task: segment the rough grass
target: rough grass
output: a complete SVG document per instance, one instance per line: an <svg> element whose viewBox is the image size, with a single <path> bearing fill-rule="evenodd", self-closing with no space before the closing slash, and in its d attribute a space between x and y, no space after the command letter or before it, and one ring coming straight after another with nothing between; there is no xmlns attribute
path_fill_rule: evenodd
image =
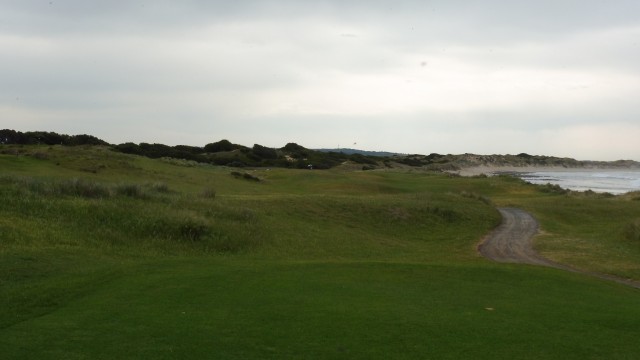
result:
<svg viewBox="0 0 640 360"><path fill-rule="evenodd" d="M530 210L541 223L542 234L535 239L536 248L549 258L584 270L612 274L628 278L640 279L640 243L631 240L636 232L635 224L640 210L640 203L622 198L583 194L543 197L521 201L515 204Z"/></svg>
<svg viewBox="0 0 640 360"><path fill-rule="evenodd" d="M638 218L627 224L624 228L624 237L628 240L636 243L640 242L640 218Z"/></svg>

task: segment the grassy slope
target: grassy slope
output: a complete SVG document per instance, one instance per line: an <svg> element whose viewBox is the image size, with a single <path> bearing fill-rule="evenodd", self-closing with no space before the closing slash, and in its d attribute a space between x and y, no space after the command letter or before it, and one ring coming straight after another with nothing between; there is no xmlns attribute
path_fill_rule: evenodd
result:
<svg viewBox="0 0 640 360"><path fill-rule="evenodd" d="M0 351L9 358L343 358L632 358L640 356L637 340L640 296L636 290L552 269L488 263L474 252L477 241L500 220L497 213L480 194L501 205L518 205L535 212L548 234L540 238L540 248L548 255L585 267L637 277L638 246L621 238L619 228L633 219L639 202L545 194L511 179L502 178L480 179L450 178L422 173L259 170L251 172L265 181L257 183L231 177L228 170L214 167L187 167L94 149L30 148L25 151L41 153L37 156L0 156L2 203L0 207L0 228L3 246L0 252ZM113 194L101 199L58 194L52 184L67 186L69 177L97 181ZM138 192L126 195L133 183Z"/></svg>

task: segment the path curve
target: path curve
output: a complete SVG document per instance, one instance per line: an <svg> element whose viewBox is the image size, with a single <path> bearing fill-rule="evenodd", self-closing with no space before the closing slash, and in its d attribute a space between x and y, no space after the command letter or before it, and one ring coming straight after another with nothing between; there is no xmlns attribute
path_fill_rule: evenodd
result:
<svg viewBox="0 0 640 360"><path fill-rule="evenodd" d="M525 211L517 208L500 208L498 209L502 216L502 223L484 239L478 247L480 254L493 261L509 263L522 263L552 267L568 271L594 276L603 279L613 281L640 289L640 282L611 275L587 272L578 270L566 265L554 262L539 255L533 248L532 239L538 232L539 225L537 221L532 215Z"/></svg>

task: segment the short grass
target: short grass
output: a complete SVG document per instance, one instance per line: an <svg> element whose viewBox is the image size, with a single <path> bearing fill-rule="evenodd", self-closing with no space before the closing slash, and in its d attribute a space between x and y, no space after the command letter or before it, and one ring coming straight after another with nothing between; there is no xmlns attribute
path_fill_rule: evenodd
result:
<svg viewBox="0 0 640 360"><path fill-rule="evenodd" d="M461 178L421 172L254 169L239 170L260 181L230 174L235 170L174 160L154 160L114 153L105 148L3 147L0 156L0 350L6 359L221 358L425 358L626 359L639 357L640 293L634 289L580 275L533 266L494 264L480 257L474 247L500 220L494 205L523 207L536 215L545 231L536 244L545 255L590 270L602 271L639 279L640 246L628 232L640 212L632 194L626 198L558 194L508 178Z"/></svg>
<svg viewBox="0 0 640 360"><path fill-rule="evenodd" d="M559 272L524 268L489 266L450 266L396 263L307 262L303 263L259 262L201 259L175 260L141 265L102 284L51 312L2 330L2 344L17 358L154 358L161 359L216 358L235 359L258 358L430 358L439 359L484 358L564 359L631 358L640 350L637 342L638 294L632 290Z"/></svg>

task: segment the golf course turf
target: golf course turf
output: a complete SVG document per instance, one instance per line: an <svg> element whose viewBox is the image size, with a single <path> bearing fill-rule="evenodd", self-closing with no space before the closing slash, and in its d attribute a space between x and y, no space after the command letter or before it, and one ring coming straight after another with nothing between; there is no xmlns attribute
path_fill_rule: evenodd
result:
<svg viewBox="0 0 640 360"><path fill-rule="evenodd" d="M418 171L384 171L256 169L235 169L114 153L104 147L23 146L18 154L0 154L0 235L0 352L5 359L117 359L140 358L167 359L337 358L456 359L631 359L640 357L640 292L633 288L575 273L533 265L493 263L476 252L477 244L501 222L497 207L519 207L533 214L540 223L541 234L534 239L534 248L547 258L581 269L640 279L640 243L624 234L640 215L640 202L634 194L619 197L557 193L507 177L464 178ZM256 177L233 176L233 171Z"/></svg>

